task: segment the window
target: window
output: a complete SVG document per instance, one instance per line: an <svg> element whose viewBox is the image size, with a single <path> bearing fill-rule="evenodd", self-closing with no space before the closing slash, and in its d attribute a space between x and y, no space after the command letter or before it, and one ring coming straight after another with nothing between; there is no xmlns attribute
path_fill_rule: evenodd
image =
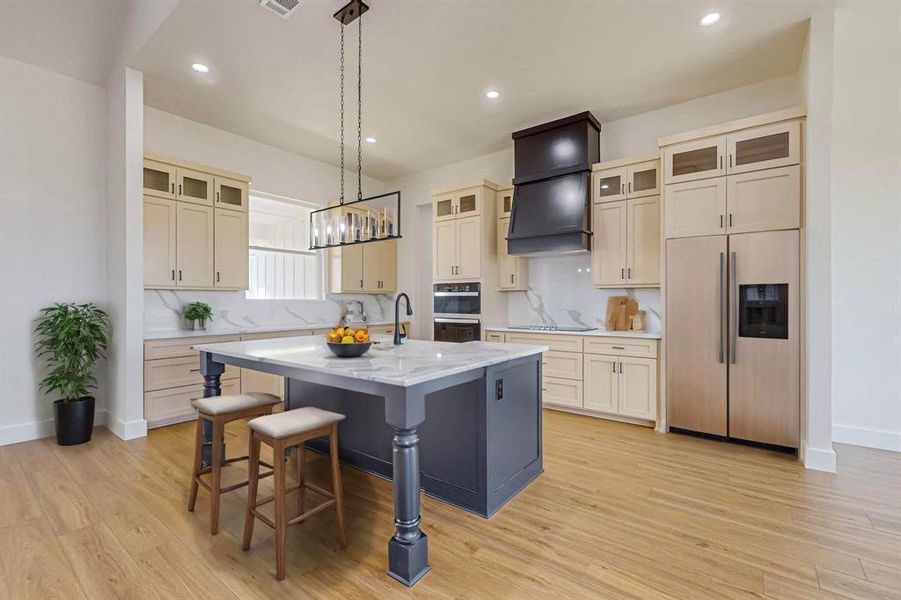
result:
<svg viewBox="0 0 901 600"><path fill-rule="evenodd" d="M314 207L290 199L258 194L250 195L249 204L249 288L246 294L247 299L323 299L324 275L322 252L309 251L309 216Z"/></svg>

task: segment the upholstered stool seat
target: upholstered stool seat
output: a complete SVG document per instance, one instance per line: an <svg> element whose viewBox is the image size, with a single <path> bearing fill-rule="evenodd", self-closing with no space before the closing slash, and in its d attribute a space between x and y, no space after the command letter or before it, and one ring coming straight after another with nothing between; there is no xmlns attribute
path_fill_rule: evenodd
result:
<svg viewBox="0 0 901 600"><path fill-rule="evenodd" d="M275 405L281 401L278 396L272 394L257 392L201 398L192 401L192 406L200 412L211 415L216 415Z"/></svg>
<svg viewBox="0 0 901 600"><path fill-rule="evenodd" d="M215 535L218 531L220 500L220 494L235 490L248 485L248 479L226 487L221 487L221 470L224 465L248 459L247 455L226 459L224 445L224 428L227 423L242 419L250 419L271 414L275 406L281 402L280 398L272 394L255 392L243 394L214 396L193 400L192 405L197 411L195 447L191 486L188 503L188 511L194 511L199 485L209 490L211 495L210 522L210 534ZM210 422L212 431L211 464L206 467L202 467L203 435L203 422ZM210 473L210 483L203 480L201 476ZM271 471L260 476L272 475Z"/></svg>
<svg viewBox="0 0 901 600"><path fill-rule="evenodd" d="M298 524L311 516L334 505L336 512L339 542L342 547L347 545L340 470L338 452L338 423L345 419L344 415L312 407L305 407L274 414L258 417L247 422L250 429L249 468L249 486L245 516L245 525L242 550L250 549L255 519L258 519L276 531L276 577L280 580L285 578L286 554L286 530L288 526ZM324 436L329 437L332 487L331 492L307 482L305 478L305 441ZM261 442L271 446L273 454L274 494L261 500L257 499L259 473ZM286 489L286 470L284 456L286 448L297 448L298 485ZM286 494L298 490L297 516L290 520L286 519ZM305 494L308 489L324 496L327 500L308 511L304 511ZM274 521L259 512L258 507L274 501Z"/></svg>

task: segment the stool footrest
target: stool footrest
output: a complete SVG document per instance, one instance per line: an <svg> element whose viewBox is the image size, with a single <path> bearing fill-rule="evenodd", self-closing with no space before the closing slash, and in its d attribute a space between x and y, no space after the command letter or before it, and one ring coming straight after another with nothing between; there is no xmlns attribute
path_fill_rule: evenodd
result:
<svg viewBox="0 0 901 600"><path fill-rule="evenodd" d="M335 499L330 499L310 510L290 520L285 525L289 526L301 523L308 518L322 511L335 505L336 503Z"/></svg>
<svg viewBox="0 0 901 600"><path fill-rule="evenodd" d="M251 509L251 512L253 515L255 517L271 528L276 529L275 523L267 517L255 509Z"/></svg>

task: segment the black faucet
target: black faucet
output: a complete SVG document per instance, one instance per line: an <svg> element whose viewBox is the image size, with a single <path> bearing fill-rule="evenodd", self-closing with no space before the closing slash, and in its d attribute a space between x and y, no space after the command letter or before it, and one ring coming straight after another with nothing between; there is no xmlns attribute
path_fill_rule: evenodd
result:
<svg viewBox="0 0 901 600"><path fill-rule="evenodd" d="M406 293L401 292L396 298L395 305L394 338L393 342L395 346L402 344L402 338L400 333L399 312L399 303L402 298L406 299L406 312L407 316L411 316L413 313L409 298Z"/></svg>

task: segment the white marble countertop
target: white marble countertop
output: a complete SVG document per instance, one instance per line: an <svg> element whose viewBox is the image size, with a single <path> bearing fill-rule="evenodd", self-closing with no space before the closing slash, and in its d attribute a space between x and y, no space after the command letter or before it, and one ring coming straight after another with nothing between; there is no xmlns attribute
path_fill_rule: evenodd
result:
<svg viewBox="0 0 901 600"><path fill-rule="evenodd" d="M547 351L548 346L473 341L465 343L438 342L419 340L407 340L400 346L394 346L390 336L378 335L372 337L376 343L364 356L357 358L339 358L333 355L323 339L311 337L295 337L196 345L194 349L207 351L224 356L310 370L340 376L406 387L432 380L537 354Z"/></svg>
<svg viewBox="0 0 901 600"><path fill-rule="evenodd" d="M165 330L145 332L143 340L154 340L225 335L245 335L261 333L279 333L289 331L299 331L319 329L329 329L335 326L334 321L320 323L289 325L291 326L261 327L247 327L243 328L229 327L210 329L203 331L181 330ZM352 326L374 326L393 325L393 321L387 322L375 322L356 323ZM409 320L400 322L409 326Z"/></svg>
<svg viewBox="0 0 901 600"><path fill-rule="evenodd" d="M490 331L510 333L535 334L566 335L604 337L624 337L628 338L661 339L663 335L658 332L632 331L610 331L599 329L581 332L532 330L513 328L503 326L497 327L490 327L485 327L485 331Z"/></svg>

